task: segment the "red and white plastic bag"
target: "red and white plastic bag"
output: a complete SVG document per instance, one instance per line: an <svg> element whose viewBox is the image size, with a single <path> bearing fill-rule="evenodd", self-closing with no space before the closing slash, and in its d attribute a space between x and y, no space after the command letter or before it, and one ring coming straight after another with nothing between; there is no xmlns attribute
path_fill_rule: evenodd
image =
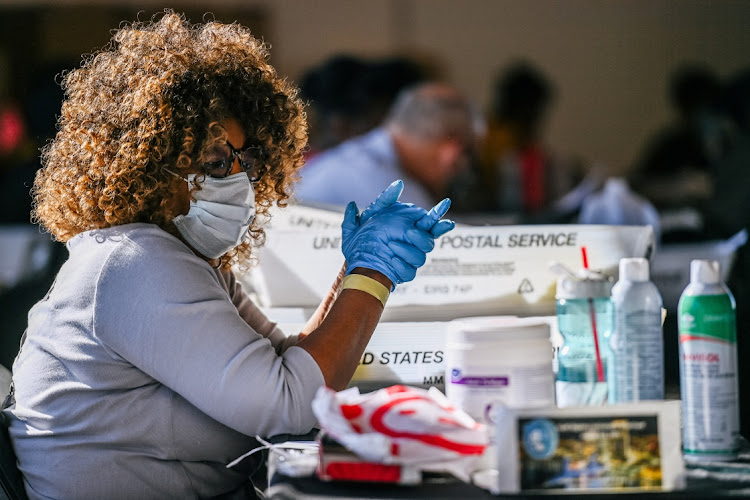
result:
<svg viewBox="0 0 750 500"><path fill-rule="evenodd" d="M467 482L476 465L491 440L486 427L455 406L436 388L425 389L400 385L397 385L362 395L356 387L338 392L324 387L319 389L312 403L313 410L323 431L366 461L377 463L417 466L420 470L448 472Z"/></svg>

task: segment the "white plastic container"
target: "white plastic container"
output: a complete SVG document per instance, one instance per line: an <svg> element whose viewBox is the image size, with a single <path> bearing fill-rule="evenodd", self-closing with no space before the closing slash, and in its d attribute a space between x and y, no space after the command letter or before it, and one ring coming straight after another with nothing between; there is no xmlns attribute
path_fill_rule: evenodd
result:
<svg viewBox="0 0 750 500"><path fill-rule="evenodd" d="M553 348L550 338L550 325L543 320L501 316L456 319L448 323L446 334L445 365L446 369L445 381L446 395L451 402L480 422L488 422L488 411L494 404L501 404L511 408L533 408L555 405L553 361Z"/></svg>
<svg viewBox="0 0 750 500"><path fill-rule="evenodd" d="M683 443L685 459L689 461L716 460L731 460L737 457L740 442L739 423L739 402L737 356L736 307L734 297L721 279L720 267L718 261L702 260L692 260L690 268L690 282L680 298L678 309L678 320L680 356L680 381L683 412Z"/></svg>

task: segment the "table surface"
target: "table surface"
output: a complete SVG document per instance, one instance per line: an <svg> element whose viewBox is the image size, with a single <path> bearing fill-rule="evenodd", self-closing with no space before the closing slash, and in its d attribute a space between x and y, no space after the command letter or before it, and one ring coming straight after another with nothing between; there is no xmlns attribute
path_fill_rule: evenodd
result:
<svg viewBox="0 0 750 500"><path fill-rule="evenodd" d="M295 499L402 499L415 498L438 499L491 498L497 499L528 498L548 498L564 492L558 490L546 493L538 492L493 495L488 491L473 485L464 483L450 476L425 478L422 484L414 486L391 485L370 483L348 483L344 482L328 483L321 481L314 477L294 478L278 475L273 478L266 492L266 497L278 500ZM750 482L731 484L718 479L700 479L688 477L687 488L683 490L648 492L648 498L681 499L696 499L750 496ZM631 492L601 493L585 493L586 500L621 498L643 498L644 491Z"/></svg>
<svg viewBox="0 0 750 500"><path fill-rule="evenodd" d="M422 482L417 485L403 485L356 482L324 482L314 476L290 477L272 470L266 497L277 500L296 499L316 500L321 499L404 499L411 498L448 499L483 498L506 499L519 498L542 498L549 499L551 495L574 493L574 491L554 490L546 492L527 492L495 495L475 485L465 483L448 474L424 473ZM671 491L648 491L648 498L681 499L696 499L734 497L750 497L750 443L743 439L739 458L730 462L705 462L697 464L686 463L685 489ZM640 490L631 492L624 491L595 493L585 492L586 500L621 498L643 498L645 492Z"/></svg>

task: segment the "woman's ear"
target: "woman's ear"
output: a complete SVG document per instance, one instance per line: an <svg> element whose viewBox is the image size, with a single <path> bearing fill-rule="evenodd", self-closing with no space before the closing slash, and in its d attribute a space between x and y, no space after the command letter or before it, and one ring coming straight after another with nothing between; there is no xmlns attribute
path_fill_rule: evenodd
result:
<svg viewBox="0 0 750 500"><path fill-rule="evenodd" d="M171 200L168 200L169 208L178 215L185 215L188 213L190 206L190 195L188 182L177 182L172 184L174 189Z"/></svg>

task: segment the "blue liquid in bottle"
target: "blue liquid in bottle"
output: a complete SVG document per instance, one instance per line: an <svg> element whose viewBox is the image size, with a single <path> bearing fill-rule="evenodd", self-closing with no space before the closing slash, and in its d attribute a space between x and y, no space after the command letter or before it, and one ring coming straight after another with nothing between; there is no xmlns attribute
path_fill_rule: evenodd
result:
<svg viewBox="0 0 750 500"><path fill-rule="evenodd" d="M556 307L558 326L563 342L558 354L558 371L556 379L556 388L557 406L562 407L584 405L600 405L605 403L607 399L606 375L609 356L609 340L614 324L613 306L609 296L593 298L558 298ZM603 378L599 381L599 375L592 317L593 309Z"/></svg>

